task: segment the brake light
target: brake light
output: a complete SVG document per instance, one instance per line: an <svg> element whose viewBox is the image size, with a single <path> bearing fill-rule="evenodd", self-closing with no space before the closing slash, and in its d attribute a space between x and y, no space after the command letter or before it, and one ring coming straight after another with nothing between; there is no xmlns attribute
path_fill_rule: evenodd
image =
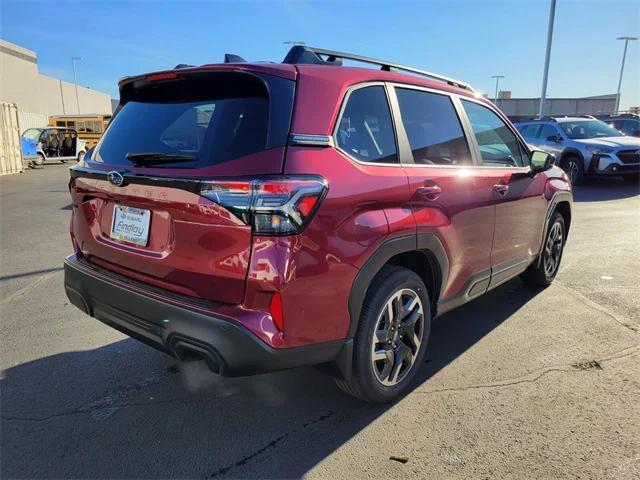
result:
<svg viewBox="0 0 640 480"><path fill-rule="evenodd" d="M328 188L327 182L321 177L291 177L263 178L258 180L236 181L204 181L200 194L212 201L217 203L231 211L246 223L251 225L254 233L261 235L288 235L300 233L308 223L317 209Z"/></svg>
<svg viewBox="0 0 640 480"><path fill-rule="evenodd" d="M174 79L178 78L177 74L173 72L164 72L166 73L161 73L148 75L145 77L147 81L153 82L154 81L158 81Z"/></svg>

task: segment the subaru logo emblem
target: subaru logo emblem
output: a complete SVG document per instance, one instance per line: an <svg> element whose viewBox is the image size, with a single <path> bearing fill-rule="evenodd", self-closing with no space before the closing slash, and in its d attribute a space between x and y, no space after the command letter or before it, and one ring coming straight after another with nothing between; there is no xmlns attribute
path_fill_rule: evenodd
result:
<svg viewBox="0 0 640 480"><path fill-rule="evenodd" d="M107 174L108 181L115 186L122 186L124 183L124 178L122 174L120 172L116 171L112 171Z"/></svg>

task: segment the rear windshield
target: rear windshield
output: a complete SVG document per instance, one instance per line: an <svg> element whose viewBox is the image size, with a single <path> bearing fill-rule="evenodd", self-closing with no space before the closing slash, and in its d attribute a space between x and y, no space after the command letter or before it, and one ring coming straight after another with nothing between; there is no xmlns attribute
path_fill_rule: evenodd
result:
<svg viewBox="0 0 640 480"><path fill-rule="evenodd" d="M142 81L139 86L134 85L120 93L127 97L112 122L93 156L94 161L111 164L132 165L126 157L145 153L194 158L190 161L164 162L158 166L174 168L197 168L218 164L267 149L285 144L292 110L285 105L279 105L272 110L271 105L275 99L282 104L282 98L271 99L266 82L254 75L239 73L219 73L194 76L159 82ZM290 84L291 103L293 98L293 82L273 77L273 81L281 87ZM270 133L270 122L276 124ZM280 87L278 95L282 97L283 91Z"/></svg>

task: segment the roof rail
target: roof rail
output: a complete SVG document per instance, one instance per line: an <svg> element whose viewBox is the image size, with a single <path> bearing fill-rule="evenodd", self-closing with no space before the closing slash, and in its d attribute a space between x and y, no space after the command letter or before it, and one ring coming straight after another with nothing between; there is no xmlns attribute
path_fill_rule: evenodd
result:
<svg viewBox="0 0 640 480"><path fill-rule="evenodd" d="M296 45L292 47L285 58L282 63L297 64L341 65L343 60L351 60L368 64L379 65L383 71L390 71L394 69L412 73L440 81L450 85L469 90L473 92L475 91L471 86L464 82L427 71L403 65L372 58L354 54L312 47ZM320 56L326 56L326 60Z"/></svg>

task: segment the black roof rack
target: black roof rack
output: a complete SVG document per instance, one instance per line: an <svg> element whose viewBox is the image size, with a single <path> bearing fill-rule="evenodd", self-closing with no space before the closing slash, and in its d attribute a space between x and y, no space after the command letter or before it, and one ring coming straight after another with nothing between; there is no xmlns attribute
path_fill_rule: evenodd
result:
<svg viewBox="0 0 640 480"><path fill-rule="evenodd" d="M404 71L434 79L448 84L454 86L472 91L475 91L471 86L464 82L427 71L403 65L372 58L354 54L318 48L297 45L292 47L282 63L296 64L342 65L342 60L351 60L363 63L378 65L385 71L390 71L393 69ZM326 57L326 59L322 59L321 55Z"/></svg>

